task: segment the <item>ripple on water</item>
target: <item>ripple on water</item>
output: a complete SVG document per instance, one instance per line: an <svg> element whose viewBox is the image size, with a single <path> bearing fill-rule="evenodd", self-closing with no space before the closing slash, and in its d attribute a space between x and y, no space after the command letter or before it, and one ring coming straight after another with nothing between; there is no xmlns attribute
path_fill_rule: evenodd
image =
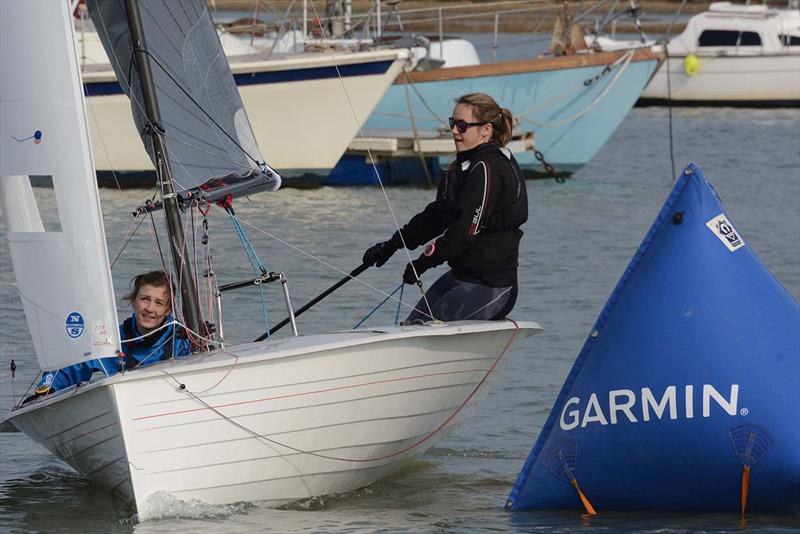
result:
<svg viewBox="0 0 800 534"><path fill-rule="evenodd" d="M521 342L492 377L488 395L475 413L429 453L386 480L355 492L303 501L275 511L263 503L217 507L196 503L180 503L165 495L154 505L159 521L135 523L130 512L21 435L0 433L0 530L54 532L261 532L389 531L394 532L568 532L590 529L612 532L720 532L740 529L736 515L689 515L658 513L605 514L589 519L575 512L504 513L502 505L595 319L663 203L674 181L670 167L668 117L666 108L635 109L593 161L563 185L548 181L529 182L530 216L520 250L520 295L513 317L538 321L546 331ZM691 160L699 164L722 198L728 212L748 242L796 299L800 294L800 110L677 109L673 111L674 148L678 169ZM238 202L237 212L268 269L287 272L295 306L304 304L343 276L330 265L348 272L359 264L364 249L395 231L381 190L374 188L323 188L311 191L286 190ZM350 328L384 297L360 282L385 290L397 287L407 258L400 252L381 269L371 269L302 316L298 322L302 334ZM33 380L38 370L13 275L6 241L0 233L0 407L10 407L12 386L6 369L12 353L17 360L17 394ZM251 274L237 237L223 214L213 211L210 221L212 251L221 284L243 279ZM224 295L225 333L232 341L249 341L264 331L259 294L242 290ZM130 209L152 192L104 190L100 191L110 251L116 251L126 235ZM149 232L143 227L122 255L113 272L116 295L123 295L133 274L159 266ZM432 190L405 188L387 190L399 221L405 221L433 198ZM753 516L747 532L797 532L800 527L795 519ZM266 287L271 323L285 316L279 288ZM367 327L394 321L395 308L387 305L368 321ZM331 265L321 264L261 231L287 241ZM121 302L118 311L123 318L130 310ZM417 297L406 289L405 302ZM428 282L444 270L425 275Z"/></svg>

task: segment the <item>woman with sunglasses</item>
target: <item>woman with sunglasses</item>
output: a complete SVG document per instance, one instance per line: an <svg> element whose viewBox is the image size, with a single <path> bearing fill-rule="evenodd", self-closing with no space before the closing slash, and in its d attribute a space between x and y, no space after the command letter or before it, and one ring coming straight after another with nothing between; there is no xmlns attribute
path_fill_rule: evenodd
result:
<svg viewBox="0 0 800 534"><path fill-rule="evenodd" d="M501 320L511 311L516 301L519 243L523 234L520 228L527 219L527 195L524 177L518 164L506 146L512 136L512 116L509 110L500 107L491 96L480 93L472 93L459 97L449 122L457 153L456 157L440 181L436 198L388 240L370 247L362 258L366 265L382 267L397 250L405 247L412 250L432 240L418 258L407 264L403 277L407 284L421 284L418 277L427 270L447 262L451 269L433 284L408 317L407 322L433 319L448 321L471 319L478 320Z"/></svg>

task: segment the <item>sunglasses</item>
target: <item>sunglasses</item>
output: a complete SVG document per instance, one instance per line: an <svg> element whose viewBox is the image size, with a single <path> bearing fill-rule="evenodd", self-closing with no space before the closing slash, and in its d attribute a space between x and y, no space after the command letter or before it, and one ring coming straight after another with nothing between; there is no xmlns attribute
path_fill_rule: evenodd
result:
<svg viewBox="0 0 800 534"><path fill-rule="evenodd" d="M488 121L476 122L468 122L459 119L457 120L450 116L448 120L451 131L453 127L456 127L457 131L462 134L466 132L469 127L476 126L481 126L489 123Z"/></svg>

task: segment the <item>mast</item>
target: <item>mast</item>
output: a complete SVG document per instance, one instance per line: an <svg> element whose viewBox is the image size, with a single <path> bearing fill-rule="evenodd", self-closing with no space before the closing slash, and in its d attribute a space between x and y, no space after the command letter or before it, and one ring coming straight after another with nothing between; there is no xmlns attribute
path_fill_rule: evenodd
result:
<svg viewBox="0 0 800 534"><path fill-rule="evenodd" d="M126 9L137 69L141 81L142 91L148 123L146 134L150 136L155 154L157 175L161 189L169 239L174 265L179 278L181 298L185 324L194 333L204 335L204 331L200 327L200 315L195 282L188 256L179 209L174 189L171 169L167 156L163 136L164 131L160 123L160 114L142 26L138 0L125 0ZM200 346L207 345L201 342Z"/></svg>

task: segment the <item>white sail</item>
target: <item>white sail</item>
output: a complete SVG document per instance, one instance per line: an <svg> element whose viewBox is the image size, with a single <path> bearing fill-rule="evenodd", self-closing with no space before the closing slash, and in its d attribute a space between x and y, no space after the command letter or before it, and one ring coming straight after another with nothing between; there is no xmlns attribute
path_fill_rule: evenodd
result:
<svg viewBox="0 0 800 534"><path fill-rule="evenodd" d="M39 363L43 369L54 369L94 358L113 356L119 345L116 310L100 206L85 117L85 107L68 2L12 0L1 0L0 5L0 190L9 245L17 283ZM51 178L58 218L53 225L44 225L29 176L46 176Z"/></svg>

